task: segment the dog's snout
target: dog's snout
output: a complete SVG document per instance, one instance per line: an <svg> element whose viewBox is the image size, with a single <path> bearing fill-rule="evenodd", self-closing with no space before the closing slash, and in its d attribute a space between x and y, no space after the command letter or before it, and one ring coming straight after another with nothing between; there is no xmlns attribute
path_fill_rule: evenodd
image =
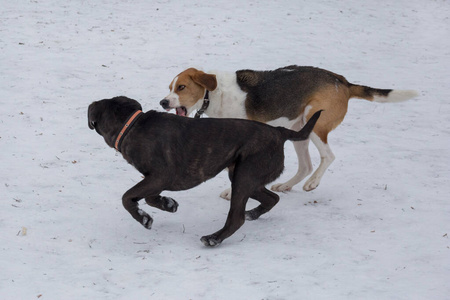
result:
<svg viewBox="0 0 450 300"><path fill-rule="evenodd" d="M170 101L166 99L164 99L160 101L160 105L165 109L170 109Z"/></svg>

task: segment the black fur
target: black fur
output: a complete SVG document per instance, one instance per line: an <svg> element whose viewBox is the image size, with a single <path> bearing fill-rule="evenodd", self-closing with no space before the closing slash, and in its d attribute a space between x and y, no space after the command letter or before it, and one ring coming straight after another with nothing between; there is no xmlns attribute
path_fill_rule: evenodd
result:
<svg viewBox="0 0 450 300"><path fill-rule="evenodd" d="M291 120L297 118L304 109L310 96L326 85L334 84L347 85L348 83L344 77L326 70L313 67L302 67L293 65L269 71L240 70L236 72L237 76L237 82L241 89L247 93L245 104L247 114L253 119L265 122L282 117L286 117Z"/></svg>
<svg viewBox="0 0 450 300"><path fill-rule="evenodd" d="M372 97L377 95L386 97L394 90L390 89L375 89L370 87L364 86L362 86L364 95L369 96L367 97Z"/></svg>
<svg viewBox="0 0 450 300"><path fill-rule="evenodd" d="M200 238L206 246L215 246L234 233L244 222L245 218L252 220L269 211L279 200L278 195L266 189L265 185L275 180L284 170L284 157L283 146L286 140L304 140L308 137L321 113L316 113L301 131L297 132L280 127L272 127L255 121L232 119L214 119L210 118L196 119L181 117L171 114L149 111L141 116L122 141L121 151L124 158L145 176L143 180L126 192L122 199L124 206L135 219L147 228L151 227L153 220L148 214L138 208L138 201L144 198L149 205L170 212L176 212L178 205L175 200L159 195L164 190L177 191L189 189L213 177L225 168L229 168L229 176L232 183L232 195L229 213L224 227L216 233ZM115 139L129 116L134 112L143 109L137 101L124 97L116 97L95 102L90 105L88 111L88 126L102 135L109 146L113 147ZM260 202L259 206L245 213L245 207L249 196Z"/></svg>

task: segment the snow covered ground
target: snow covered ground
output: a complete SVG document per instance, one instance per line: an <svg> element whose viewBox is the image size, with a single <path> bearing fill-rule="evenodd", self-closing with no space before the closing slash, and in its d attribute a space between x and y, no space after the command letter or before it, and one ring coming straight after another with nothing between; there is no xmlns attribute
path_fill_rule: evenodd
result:
<svg viewBox="0 0 450 300"><path fill-rule="evenodd" d="M433 299L450 299L450 91L450 2L446 0L346 1L322 0L220 1L114 1L0 0L0 299ZM291 64L318 66L343 75L351 82L382 88L417 89L421 97L400 104L378 104L352 99L345 121L329 137L336 158L317 189L306 194L298 184L291 193L281 194L281 203L258 221L248 222L218 248L205 248L198 238L223 227L229 204L217 196L229 184L225 173L189 191L163 194L173 196L181 204L176 215L143 206L155 219L152 230L148 231L132 219L121 205L121 195L140 179L140 174L130 166L94 132L88 129L86 111L91 101L123 95L139 100L146 110L162 110L157 103L167 94L170 80L183 69L193 66L206 70L271 69ZM293 145L286 143L286 169L280 180L288 179L297 169ZM315 167L319 160L317 151L311 147Z"/></svg>

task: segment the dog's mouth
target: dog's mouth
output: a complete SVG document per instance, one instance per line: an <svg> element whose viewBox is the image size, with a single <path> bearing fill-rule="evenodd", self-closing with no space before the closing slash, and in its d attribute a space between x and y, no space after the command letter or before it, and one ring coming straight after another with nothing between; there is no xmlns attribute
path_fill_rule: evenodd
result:
<svg viewBox="0 0 450 300"><path fill-rule="evenodd" d="M187 115L187 111L186 107L182 106L176 108L176 113L177 115L186 117Z"/></svg>
<svg viewBox="0 0 450 300"><path fill-rule="evenodd" d="M167 111L174 109L176 110L176 114L180 116L184 116L187 117L188 115L188 111L186 107L185 106L181 106L175 107L170 105L170 100L166 99L161 100L160 103L161 107Z"/></svg>

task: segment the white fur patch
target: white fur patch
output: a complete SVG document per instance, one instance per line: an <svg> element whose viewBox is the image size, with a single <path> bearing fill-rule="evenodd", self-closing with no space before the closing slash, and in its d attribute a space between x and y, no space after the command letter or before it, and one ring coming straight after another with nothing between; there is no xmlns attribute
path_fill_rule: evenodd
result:
<svg viewBox="0 0 450 300"><path fill-rule="evenodd" d="M210 104L208 108L204 113L210 117L221 118L236 118L247 119L247 116L245 112L245 105L246 93L242 91L237 83L236 74L235 72L210 72L208 73L216 75L217 83L217 88L213 91L210 92Z"/></svg>
<svg viewBox="0 0 450 300"><path fill-rule="evenodd" d="M321 157L321 161L319 166L310 178L306 182L303 188L306 192L314 189L320 184L321 179L325 172L331 164L334 161L335 157L328 144L323 143L319 137L315 133L311 133L310 137L316 147L319 151Z"/></svg>
<svg viewBox="0 0 450 300"><path fill-rule="evenodd" d="M307 120L306 121L306 117L312 108L312 106L311 105L307 105L304 110L302 117L303 117L303 125L306 124Z"/></svg>
<svg viewBox="0 0 450 300"><path fill-rule="evenodd" d="M169 101L169 105L171 108L180 107L179 96L176 92L175 94L176 85L177 87L176 83L178 79L178 75L177 77L175 77L172 83L172 88L169 94L164 99L168 100Z"/></svg>
<svg viewBox="0 0 450 300"><path fill-rule="evenodd" d="M417 92L413 90L394 90L389 93L387 97L379 96L374 96L373 102L387 103L392 103L405 101L418 96Z"/></svg>
<svg viewBox="0 0 450 300"><path fill-rule="evenodd" d="M172 82L172 88L170 92L173 93L174 93L176 87L176 83L178 79L178 76L176 76Z"/></svg>
<svg viewBox="0 0 450 300"><path fill-rule="evenodd" d="M267 124L275 127L279 126L287 128L291 128L294 124L298 122L301 117L291 120L285 117L283 117L273 120L267 122Z"/></svg>
<svg viewBox="0 0 450 300"><path fill-rule="evenodd" d="M307 106L302 114L297 117L297 118L291 120L287 119L289 118L283 117L267 122L268 125L275 126L273 127L279 126L298 131L299 130L306 124L305 116L307 115L309 111L312 107L311 106ZM300 127L296 126L299 128L294 128L294 126L300 124Z"/></svg>

